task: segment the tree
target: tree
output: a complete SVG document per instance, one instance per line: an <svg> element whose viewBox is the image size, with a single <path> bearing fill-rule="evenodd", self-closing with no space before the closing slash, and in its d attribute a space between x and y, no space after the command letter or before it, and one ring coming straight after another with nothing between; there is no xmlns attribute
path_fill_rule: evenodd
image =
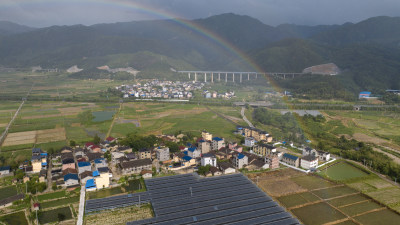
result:
<svg viewBox="0 0 400 225"><path fill-rule="evenodd" d="M69 143L71 147L75 147L76 146L76 142L74 140L70 140L70 143Z"/></svg>
<svg viewBox="0 0 400 225"><path fill-rule="evenodd" d="M200 166L198 169L197 173L205 176L210 170L211 165L210 167L210 165L205 165L207 166Z"/></svg>
<svg viewBox="0 0 400 225"><path fill-rule="evenodd" d="M59 222L65 220L66 216L63 214L62 213L58 213L57 217Z"/></svg>
<svg viewBox="0 0 400 225"><path fill-rule="evenodd" d="M102 141L101 140L100 138L97 134L94 136L93 143L97 145L98 144Z"/></svg>

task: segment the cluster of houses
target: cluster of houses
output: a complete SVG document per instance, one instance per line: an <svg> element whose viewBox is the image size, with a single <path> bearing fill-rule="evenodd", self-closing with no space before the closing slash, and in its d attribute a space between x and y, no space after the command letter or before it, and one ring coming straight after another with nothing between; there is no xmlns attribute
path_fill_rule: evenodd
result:
<svg viewBox="0 0 400 225"><path fill-rule="evenodd" d="M261 142L265 143L269 143L273 141L273 139L271 135L267 132L253 127L242 127L238 126L236 131L234 133L241 136L245 137L245 141L244 145L247 147L252 147L258 143Z"/></svg>
<svg viewBox="0 0 400 225"><path fill-rule="evenodd" d="M235 93L234 91L219 93L215 91L210 91L206 90L202 93L205 99L206 98L217 98L232 99L230 98L235 97Z"/></svg>
<svg viewBox="0 0 400 225"><path fill-rule="evenodd" d="M152 98L175 99L189 99L193 97L193 91L200 90L204 87L204 83L196 82L185 82L175 81L177 82L169 81L160 81L155 79L151 81L144 83L143 84L139 83L131 85L122 85L115 88L122 92L125 99L130 97L147 99Z"/></svg>
<svg viewBox="0 0 400 225"><path fill-rule="evenodd" d="M33 148L32 151L31 161L26 161L21 164L20 163L19 169L23 170L24 171L26 175L24 176L23 181L24 183L30 181L30 178L32 174L39 174L39 182L46 182L48 165L48 155L45 151L44 153L40 148Z"/></svg>

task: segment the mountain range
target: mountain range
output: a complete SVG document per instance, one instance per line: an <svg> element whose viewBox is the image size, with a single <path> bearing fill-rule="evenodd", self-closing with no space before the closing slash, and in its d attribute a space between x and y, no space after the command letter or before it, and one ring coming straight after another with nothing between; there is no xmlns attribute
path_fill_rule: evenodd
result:
<svg viewBox="0 0 400 225"><path fill-rule="evenodd" d="M375 17L354 24L309 26L285 24L274 27L265 24L251 17L228 13L197 20L161 20L126 22L107 24L63 26L55 26L43 28L32 28L8 22L0 22L0 65L7 67L24 67L41 66L46 69L54 67L66 69L74 65L84 69L92 70L99 66L107 65L111 67L131 67L143 71L170 71L170 67L180 70L196 69L203 70L256 70L248 61L254 62L262 70L270 72L301 72L304 68L319 64L333 62L343 70L341 79L345 80L350 89L355 91L364 90L381 91L385 89L400 89L400 17Z"/></svg>

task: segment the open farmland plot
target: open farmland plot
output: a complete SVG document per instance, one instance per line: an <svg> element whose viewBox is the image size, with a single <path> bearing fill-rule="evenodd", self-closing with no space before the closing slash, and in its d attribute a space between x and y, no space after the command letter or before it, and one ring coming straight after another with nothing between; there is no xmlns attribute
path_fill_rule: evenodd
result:
<svg viewBox="0 0 400 225"><path fill-rule="evenodd" d="M301 176L292 178L293 181L303 187L309 190L319 189L322 188L326 188L335 186L334 184L328 181L318 177L307 175L309 176Z"/></svg>
<svg viewBox="0 0 400 225"><path fill-rule="evenodd" d="M62 207L64 208L59 208L51 210L46 211L42 211L39 216L39 220L40 224L44 224L49 223L61 221L62 218L62 221L72 219L72 215L71 211L69 207Z"/></svg>
<svg viewBox="0 0 400 225"><path fill-rule="evenodd" d="M357 191L353 189L346 186L338 186L340 187L335 187L323 189L313 191L311 192L315 194L318 196L323 199L328 199L336 197L341 196L352 194L357 192Z"/></svg>
<svg viewBox="0 0 400 225"><path fill-rule="evenodd" d="M328 201L329 203L330 204L336 207L339 207L348 205L352 204L369 200L369 198L365 197L360 194L354 194L356 195L347 196L339 198L336 198Z"/></svg>
<svg viewBox="0 0 400 225"><path fill-rule="evenodd" d="M24 144L31 144L35 143L36 139L36 131L26 131L28 132L9 133L6 138L2 146L23 145Z"/></svg>
<svg viewBox="0 0 400 225"><path fill-rule="evenodd" d="M20 211L15 213L4 215L5 216L0 216L0 223L4 223L8 225L27 225L29 224L27 220L26 221L25 213L22 211Z"/></svg>
<svg viewBox="0 0 400 225"><path fill-rule="evenodd" d="M85 224L90 225L98 225L121 224L125 224L130 221L134 221L146 219L152 217L152 213L150 205L143 205L139 208L135 206L133 207L128 207L110 211L103 211L100 213L94 214L90 214L85 216Z"/></svg>
<svg viewBox="0 0 400 225"><path fill-rule="evenodd" d="M400 215L394 212L387 209L386 209L378 211L374 212L373 212L355 217L354 218L356 221L364 225L378 225L382 224L387 225L398 225L400 220Z"/></svg>
<svg viewBox="0 0 400 225"><path fill-rule="evenodd" d="M65 205L72 203L78 202L79 200L79 196L75 196L77 197L72 197L60 199L52 201L43 202L41 205L42 208L50 208Z"/></svg>
<svg viewBox="0 0 400 225"><path fill-rule="evenodd" d="M369 192L365 193L369 196L382 203L386 205L392 205L400 203L400 189L396 187L392 187L394 188L388 188L380 190Z"/></svg>
<svg viewBox="0 0 400 225"><path fill-rule="evenodd" d="M43 143L52 142L61 141L66 139L66 133L65 128L55 128L57 129L39 130L37 132L37 138L36 143Z"/></svg>
<svg viewBox="0 0 400 225"><path fill-rule="evenodd" d="M309 192L306 192L302 193L284 196L278 198L279 202L281 202L286 208L290 208L295 206L299 206L304 204L314 202L320 200L318 197Z"/></svg>
<svg viewBox="0 0 400 225"><path fill-rule="evenodd" d="M356 178L359 178L368 176L368 174L361 170L350 164L345 162L341 162L341 163L336 164L320 172L322 175L326 175L329 178L333 180L340 181Z"/></svg>
<svg viewBox="0 0 400 225"><path fill-rule="evenodd" d="M304 224L311 225L318 225L327 223L339 220L346 218L346 216L337 210L328 205L327 203L322 202L315 204L309 205L291 210L294 215L301 220Z"/></svg>
<svg viewBox="0 0 400 225"><path fill-rule="evenodd" d="M0 200L6 199L6 198L14 196L18 194L17 191L17 190L16 186L7 186L9 187L0 188Z"/></svg>
<svg viewBox="0 0 400 225"><path fill-rule="evenodd" d="M384 208L382 206L372 201L365 201L367 202L363 202L354 204L347 206L341 207L340 210L349 216L354 216L373 210L380 209Z"/></svg>
<svg viewBox="0 0 400 225"><path fill-rule="evenodd" d="M63 191L56 192L40 195L37 196L37 199L42 202L43 201L54 199L66 197L66 193L64 189Z"/></svg>

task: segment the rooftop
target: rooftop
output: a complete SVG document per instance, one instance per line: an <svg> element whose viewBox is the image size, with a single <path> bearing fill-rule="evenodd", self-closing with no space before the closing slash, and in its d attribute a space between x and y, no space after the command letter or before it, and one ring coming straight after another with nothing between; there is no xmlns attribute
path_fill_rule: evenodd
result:
<svg viewBox="0 0 400 225"><path fill-rule="evenodd" d="M292 160L297 160L298 158L299 157L295 156L285 153L283 156L283 157L288 158Z"/></svg>

